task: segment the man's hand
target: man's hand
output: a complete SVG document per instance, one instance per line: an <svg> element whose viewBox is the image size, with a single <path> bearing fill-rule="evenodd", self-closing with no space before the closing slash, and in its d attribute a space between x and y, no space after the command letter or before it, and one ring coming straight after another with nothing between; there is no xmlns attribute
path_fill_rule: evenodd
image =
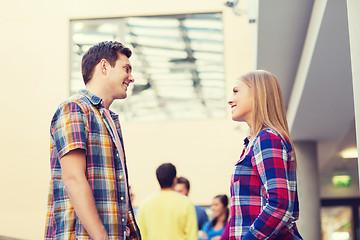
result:
<svg viewBox="0 0 360 240"><path fill-rule="evenodd" d="M109 240L108 235L104 226L98 214L96 207L94 198L93 193L89 184L86 177L86 154L84 150L76 149L78 150L73 150L68 153L60 159L60 162L62 170L62 176L64 184L74 209L82 224L92 239L97 240Z"/></svg>

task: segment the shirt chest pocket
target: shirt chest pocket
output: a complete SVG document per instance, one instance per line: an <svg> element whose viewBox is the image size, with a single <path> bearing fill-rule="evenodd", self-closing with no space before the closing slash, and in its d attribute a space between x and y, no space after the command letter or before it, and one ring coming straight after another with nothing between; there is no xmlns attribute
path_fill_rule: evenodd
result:
<svg viewBox="0 0 360 240"><path fill-rule="evenodd" d="M235 171L233 175L233 181L235 182L239 182L240 180L244 181L245 179L250 177L252 175L253 167L251 161L252 156L248 155L244 157L244 158L239 160L235 167Z"/></svg>
<svg viewBox="0 0 360 240"><path fill-rule="evenodd" d="M243 161L241 158L239 161L236 165L238 165L247 166L252 168L252 165L251 160L252 156L250 155L246 155L245 157L244 155Z"/></svg>

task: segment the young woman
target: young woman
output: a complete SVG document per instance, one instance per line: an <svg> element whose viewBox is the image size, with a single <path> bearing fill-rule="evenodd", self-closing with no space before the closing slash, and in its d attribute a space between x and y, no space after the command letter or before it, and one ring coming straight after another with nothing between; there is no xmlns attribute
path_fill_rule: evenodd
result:
<svg viewBox="0 0 360 240"><path fill-rule="evenodd" d="M269 72L260 70L243 74L235 84L232 97L228 103L231 107L232 120L247 123L250 128L250 136L244 140L244 148L240 158L236 163L231 180L231 215L229 225L229 240L264 239L275 240L302 239L297 229L295 222L298 218L299 212L296 177L296 164L294 146L289 133L281 89L275 76Z"/></svg>
<svg viewBox="0 0 360 240"><path fill-rule="evenodd" d="M226 224L229 216L228 201L228 197L225 195L217 195L214 199L211 208L212 209L214 218L211 222L206 222L202 228L201 231L201 235L199 239L200 240L219 240Z"/></svg>

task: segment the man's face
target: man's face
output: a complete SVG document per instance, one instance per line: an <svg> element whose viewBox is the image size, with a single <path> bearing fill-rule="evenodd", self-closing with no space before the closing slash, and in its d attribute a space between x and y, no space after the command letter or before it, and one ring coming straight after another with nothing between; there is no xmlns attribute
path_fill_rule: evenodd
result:
<svg viewBox="0 0 360 240"><path fill-rule="evenodd" d="M123 99L127 97L127 91L129 84L134 82L134 79L131 73L132 72L132 68L130 63L128 57L122 54L118 54L119 56L114 67L110 66L109 79L108 84L109 82L109 89L112 94L114 99Z"/></svg>
<svg viewBox="0 0 360 240"><path fill-rule="evenodd" d="M189 192L186 187L185 184L181 183L177 183L175 186L175 191L176 191L184 195L188 196Z"/></svg>

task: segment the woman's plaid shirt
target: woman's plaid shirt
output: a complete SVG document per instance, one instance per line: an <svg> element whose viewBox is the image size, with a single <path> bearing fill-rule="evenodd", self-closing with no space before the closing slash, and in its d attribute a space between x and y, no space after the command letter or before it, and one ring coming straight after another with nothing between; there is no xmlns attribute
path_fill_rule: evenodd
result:
<svg viewBox="0 0 360 240"><path fill-rule="evenodd" d="M299 212L296 177L296 164L290 141L283 141L279 135L274 131L267 129L261 131L251 144L249 144L249 137L245 139L245 147L240 158L236 164L232 175L231 184L231 198L232 204L231 208L230 229L230 240L247 239L302 239L297 230L295 222L298 218Z"/></svg>
<svg viewBox="0 0 360 240"><path fill-rule="evenodd" d="M75 149L84 149L86 152L86 175L93 192L96 206L100 217L109 235L109 239L114 240L125 239L126 226L130 227L131 233L130 239L141 239L139 230L136 224L133 211L129 200L129 210L127 210L126 203L126 196L125 191L129 191L126 187L124 176L128 176L126 166L122 166L117 149L110 134L109 125L103 111L104 107L102 100L86 90L82 90L79 95L75 95L60 105L53 118L51 125L51 176L45 234L45 239L90 239L86 231L77 216L70 201L62 180L62 174L59 160L68 152ZM111 115L115 123L121 142L123 142L118 117L115 113L111 112Z"/></svg>

